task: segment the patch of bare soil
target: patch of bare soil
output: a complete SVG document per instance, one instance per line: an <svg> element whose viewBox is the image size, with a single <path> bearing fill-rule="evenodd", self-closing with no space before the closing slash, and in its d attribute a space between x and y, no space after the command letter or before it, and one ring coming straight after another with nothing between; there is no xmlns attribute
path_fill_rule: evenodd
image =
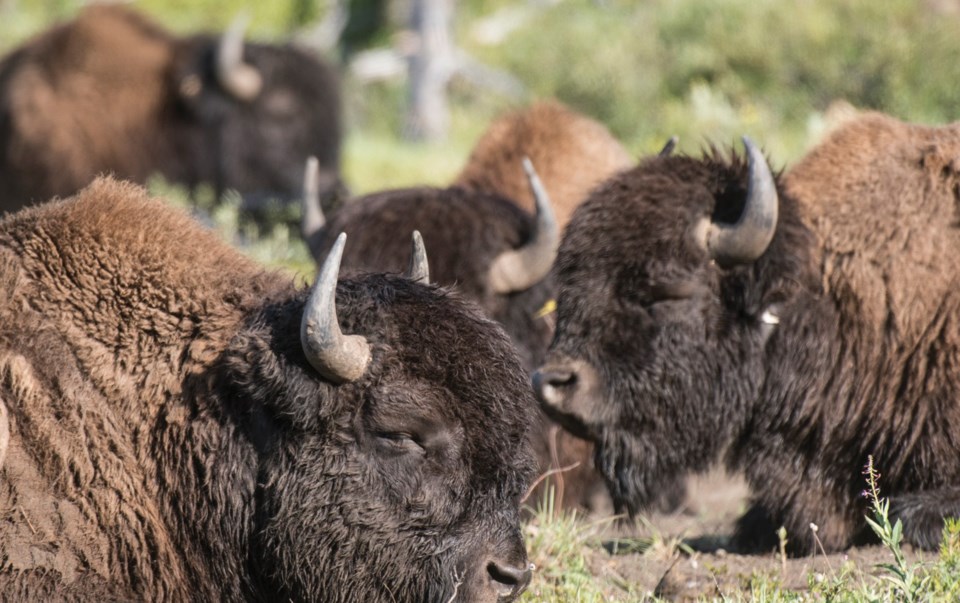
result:
<svg viewBox="0 0 960 603"><path fill-rule="evenodd" d="M605 527L599 536L600 546L592 547L587 557L591 572L610 585L609 598L623 601L625 592L652 593L669 600L688 601L703 597L722 597L748 590L753 576L765 577L790 590L807 590L810 580L829 580L840 575L843 568L852 562L860 573L875 573L876 564L892 561L892 555L880 545L850 549L844 553L797 558L783 558L775 552L764 555L740 555L727 552L724 547L732 533L735 520L745 510L748 490L741 478L717 471L690 480L688 502L682 511L671 514L654 514L633 524L624 522ZM909 563L917 560L920 555L906 548Z"/></svg>

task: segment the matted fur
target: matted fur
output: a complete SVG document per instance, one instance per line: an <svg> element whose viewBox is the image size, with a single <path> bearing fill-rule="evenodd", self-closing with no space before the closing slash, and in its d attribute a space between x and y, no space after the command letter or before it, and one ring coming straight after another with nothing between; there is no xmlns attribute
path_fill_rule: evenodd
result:
<svg viewBox="0 0 960 603"><path fill-rule="evenodd" d="M554 100L538 101L526 108L505 114L494 121L474 147L468 160L454 183L469 189L499 195L513 200L522 208L532 213L536 206L520 161L525 157L530 158L550 195L560 229L564 228L577 206L586 199L591 190L612 175L633 165L632 157L602 124L577 112Z"/></svg>
<svg viewBox="0 0 960 603"><path fill-rule="evenodd" d="M229 96L217 83L213 69L216 36L175 37L126 7L114 4L87 6L74 21L58 25L20 46L0 61L0 213L76 192L102 172L142 183L154 172L191 187L206 182L219 192L232 187L253 200L269 195L290 198L299 196L305 157L316 155L323 170L324 193L338 185L340 132L339 86L334 72L322 62L294 48L246 43L244 58L260 71L265 85L258 97L246 103Z"/></svg>
<svg viewBox="0 0 960 603"><path fill-rule="evenodd" d="M190 220L131 185L101 178L74 198L22 211L0 222L0 397L8 412L11 438L0 474L0 590L6 600L72 599L176 601L201 600L447 601L457 587L461 597L493 603L497 598L488 573L491 560L524 567L518 503L533 467L527 432L534 408L524 373L505 335L471 306L441 289L374 274L338 283L337 306L343 331L366 336L374 356L365 374L355 382L337 386L323 381L303 356L299 325L307 292L280 275L263 270Z"/></svg>
<svg viewBox="0 0 960 603"><path fill-rule="evenodd" d="M738 526L737 541L742 548L765 549L776 545L775 529L783 524L795 552L813 552L812 522L826 551L841 549L866 536L863 468L871 454L882 474L881 489L903 522L906 541L928 548L938 543L944 516L960 516L960 287L960 237L956 228L960 126L937 128L907 125L876 113L843 124L781 180L779 224L771 246L755 263L726 269L714 264L695 236L703 219L734 221L741 210L748 176L744 160L711 154L701 160L684 157L651 159L604 185L579 209L567 230L558 258L558 326L546 367L582 365L579 382L567 389L561 405L549 408L571 427L599 441L598 459L620 504L632 510L656 493L660 482L681 471L702 469L723 450L729 467L743 470L753 491L753 505Z"/></svg>

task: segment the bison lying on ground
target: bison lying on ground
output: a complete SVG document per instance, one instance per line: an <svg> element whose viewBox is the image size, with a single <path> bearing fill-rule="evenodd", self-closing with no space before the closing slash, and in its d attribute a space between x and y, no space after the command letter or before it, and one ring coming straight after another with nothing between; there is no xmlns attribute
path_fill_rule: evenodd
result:
<svg viewBox="0 0 960 603"><path fill-rule="evenodd" d="M430 251L431 279L442 285L454 286L467 297L477 302L488 316L503 325L517 347L524 364L531 370L541 362L553 331L549 322L537 314L554 293L553 281L547 276L554 258L558 235L549 200L538 179L533 189L539 188L536 219L519 208L510 200L493 194L468 191L458 186L442 189L425 187L379 192L352 200L331 217L329 223L317 211L317 203L306 193L305 216L314 215L310 222L319 228L305 234L315 259L324 257L333 243L334 232L349 232L352 242L344 257L344 270L402 271L409 255L406 243L396 238L396 233L419 229ZM562 481L566 495L557 502L564 506L578 506L603 513L613 510L603 481L592 466L592 444L557 432L544 418L535 441L542 470L566 468ZM665 506L676 507L683 491L680 486L666 498Z"/></svg>
<svg viewBox="0 0 960 603"><path fill-rule="evenodd" d="M559 286L557 331L546 363L533 378L545 410L572 430L598 443L597 461L620 506L632 511L656 494L661 482L684 470L702 470L723 451L729 467L743 470L753 490L753 505L737 526L736 542L745 549L775 546L777 526L786 526L794 552L813 551L812 522L826 551L843 549L866 535L863 468L870 454L883 474L881 486L904 525L905 540L924 547L936 546L946 517L960 515L960 244L957 233L960 127L932 128L906 125L875 114L844 125L794 168L782 184L771 175L761 152L748 145L748 161L711 154L704 158L674 157L649 159L604 185L575 213L560 248L556 271Z"/></svg>
<svg viewBox="0 0 960 603"><path fill-rule="evenodd" d="M496 194L515 201L525 210L533 212L535 205L520 164L522 157L529 157L545 182L549 183L552 201L560 228L564 228L577 205L586 198L590 190L618 171L629 168L634 162L624 148L602 124L575 112L556 101L541 101L525 109L504 115L495 121L477 143L455 183L470 190Z"/></svg>
<svg viewBox="0 0 960 603"><path fill-rule="evenodd" d="M6 599L39 600L62 597L160 601L306 600L321 601L512 601L530 577L519 528L519 502L534 466L527 435L535 404L522 368L503 331L455 295L401 276L373 275L336 282L344 237L334 246L309 297L288 279L264 270L134 186L100 179L73 199L26 210L0 222L0 398L8 414L10 436L0 476L0 590Z"/></svg>
<svg viewBox="0 0 960 603"><path fill-rule="evenodd" d="M75 21L52 28L0 60L0 212L14 210L24 205L74 193L104 171L141 183L157 171L168 179L193 187L201 183L212 183L218 194L228 187L240 191L252 205L268 197L297 198L306 157L314 154L321 161L324 199L336 192L339 181L340 109L336 74L322 62L294 48L243 43L242 29L234 28L220 39L205 35L177 38L121 5L99 5L85 9Z"/></svg>

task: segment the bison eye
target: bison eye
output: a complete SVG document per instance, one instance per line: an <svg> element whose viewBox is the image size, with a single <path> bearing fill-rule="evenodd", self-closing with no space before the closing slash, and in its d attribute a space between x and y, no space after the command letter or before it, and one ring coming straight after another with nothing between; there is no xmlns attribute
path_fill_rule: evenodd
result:
<svg viewBox="0 0 960 603"><path fill-rule="evenodd" d="M419 438L413 434L402 432L378 432L374 434L377 447L381 452L393 455L412 454L423 454L425 450Z"/></svg>

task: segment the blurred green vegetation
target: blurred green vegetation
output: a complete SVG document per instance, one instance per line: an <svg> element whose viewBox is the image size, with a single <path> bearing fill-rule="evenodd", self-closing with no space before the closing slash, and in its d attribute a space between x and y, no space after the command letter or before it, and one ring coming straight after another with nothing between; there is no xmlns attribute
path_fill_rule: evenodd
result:
<svg viewBox="0 0 960 603"><path fill-rule="evenodd" d="M522 95L509 97L458 77L450 83L451 132L444 143L416 144L401 139L406 90L404 80L359 83L343 66L347 137L344 150L344 173L350 188L357 193L414 184L444 184L454 177L477 139L497 113L551 95L606 124L635 155L655 152L670 135L679 135L681 150L696 154L708 142L726 146L746 133L762 144L779 168L800 156L824 131L832 105L883 110L903 119L940 124L956 119L960 97L960 0L608 0L460 0L457 4L455 43L483 64L513 76L523 85ZM131 2L176 32L223 29L241 10L251 16L250 38L280 41L311 31L334 5L331 0L140 0ZM56 21L71 17L84 3L80 0L0 0L0 51L5 51ZM405 1L387 2L380 31L363 22L365 33L350 42L352 51L367 45L387 45L400 38ZM334 47L324 53L337 63L340 51ZM351 0L372 5L372 0Z"/></svg>
<svg viewBox="0 0 960 603"><path fill-rule="evenodd" d="M857 107L883 110L908 120L935 124L955 120L960 100L960 4L957 0L644 0L462 0L457 3L456 42L483 63L519 78L526 90L523 99L508 98L456 78L451 85L452 129L447 143L417 146L399 138L406 92L402 81L359 84L344 76L349 135L345 151L345 170L353 190L360 192L413 183L444 183L455 174L474 141L497 113L536 98L554 96L606 124L636 154L652 152L669 136L679 134L681 150L697 153L707 141L725 145L746 133L760 141L780 166L796 158L822 133L825 111L840 99ZM280 41L318 22L333 4L325 0L140 0L133 3L177 32L222 29L241 10L251 15L251 37ZM79 0L0 0L0 51L10 47L58 19L69 18L83 3ZM372 44L388 44L402 24L402 1L390 2L383 31L367 37Z"/></svg>

